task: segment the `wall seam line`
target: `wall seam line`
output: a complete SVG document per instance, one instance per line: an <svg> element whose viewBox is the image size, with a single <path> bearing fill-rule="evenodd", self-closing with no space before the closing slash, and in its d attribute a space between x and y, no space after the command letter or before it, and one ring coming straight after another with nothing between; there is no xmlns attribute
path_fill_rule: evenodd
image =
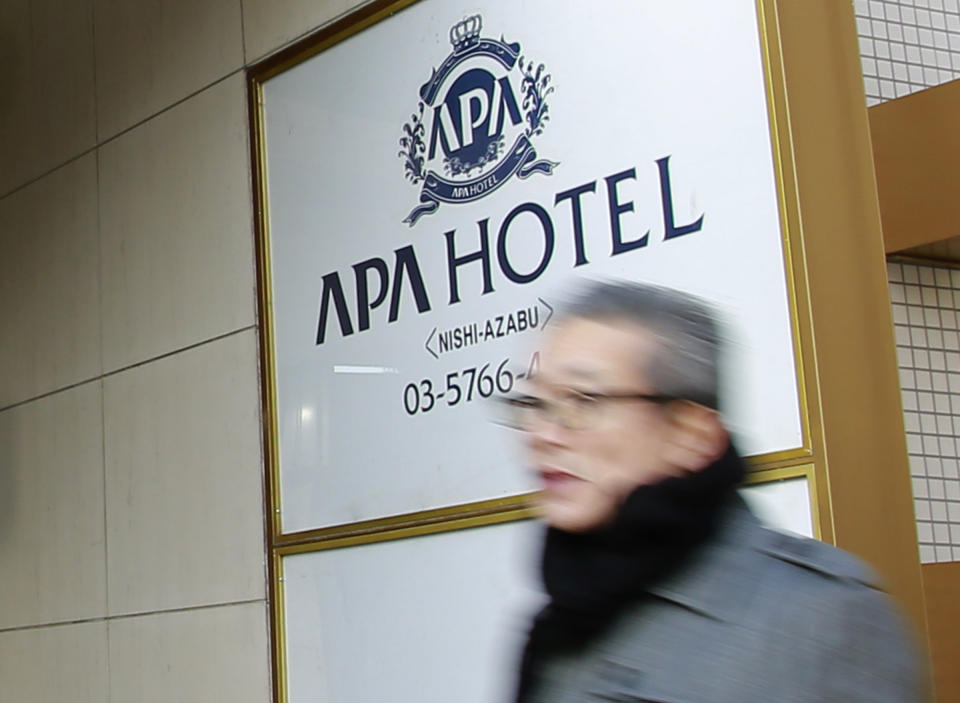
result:
<svg viewBox="0 0 960 703"><path fill-rule="evenodd" d="M266 597L253 598L199 605L120 614L41 623L8 627L0 627L0 635L10 633L53 628L74 625L104 623L158 615L204 611L222 608L256 604L266 604Z"/></svg>
<svg viewBox="0 0 960 703"><path fill-rule="evenodd" d="M231 71L159 110L103 140L97 135L94 145L67 159L14 187L0 194L0 201L26 188L47 177L56 171L78 160L140 127L209 89L214 87L236 75L241 74L246 70L245 65Z"/></svg>
<svg viewBox="0 0 960 703"><path fill-rule="evenodd" d="M208 344L229 338L257 328L257 324L251 324L169 351L128 365L61 387L0 407L0 413L17 408L84 385L98 381L102 381L111 377L176 355L184 352L193 350Z"/></svg>

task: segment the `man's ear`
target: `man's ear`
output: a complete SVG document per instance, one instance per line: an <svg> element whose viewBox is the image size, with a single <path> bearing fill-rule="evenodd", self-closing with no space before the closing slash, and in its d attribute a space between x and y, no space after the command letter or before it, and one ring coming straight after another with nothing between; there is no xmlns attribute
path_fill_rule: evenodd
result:
<svg viewBox="0 0 960 703"><path fill-rule="evenodd" d="M691 401L679 400L671 403L665 408L670 426L666 443L666 458L670 463L686 472L695 472L707 467L721 457L729 445L729 435L717 411Z"/></svg>

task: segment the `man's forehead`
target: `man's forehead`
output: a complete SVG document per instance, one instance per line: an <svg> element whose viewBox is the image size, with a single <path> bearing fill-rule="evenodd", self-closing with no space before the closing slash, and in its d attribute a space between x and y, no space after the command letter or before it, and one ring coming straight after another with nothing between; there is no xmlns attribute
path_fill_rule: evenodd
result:
<svg viewBox="0 0 960 703"><path fill-rule="evenodd" d="M601 379L612 374L638 373L654 342L654 337L648 330L630 321L572 318L559 323L549 337L543 350L541 369L549 382L551 376L559 376L571 380L590 380Z"/></svg>

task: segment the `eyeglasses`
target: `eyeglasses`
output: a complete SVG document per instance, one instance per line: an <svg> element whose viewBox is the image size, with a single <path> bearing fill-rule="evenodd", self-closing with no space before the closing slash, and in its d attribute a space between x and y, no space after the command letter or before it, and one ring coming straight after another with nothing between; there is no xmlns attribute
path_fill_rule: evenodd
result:
<svg viewBox="0 0 960 703"><path fill-rule="evenodd" d="M615 393L588 393L569 390L555 400L531 395L515 395L502 398L506 417L503 424L522 431L530 431L536 424L547 422L572 430L583 430L597 426L603 415L603 408L614 401L640 400L663 404L677 399L672 396L631 392Z"/></svg>

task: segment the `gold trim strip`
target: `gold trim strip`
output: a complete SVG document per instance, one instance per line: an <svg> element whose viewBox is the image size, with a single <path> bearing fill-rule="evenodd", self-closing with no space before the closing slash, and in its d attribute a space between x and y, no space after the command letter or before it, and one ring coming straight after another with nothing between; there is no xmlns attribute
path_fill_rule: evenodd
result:
<svg viewBox="0 0 960 703"><path fill-rule="evenodd" d="M467 517L456 517L423 524L412 524L385 529L381 531L342 535L335 535L321 541L311 541L277 546L276 551L280 556L390 541L412 537L429 535L535 518L536 512L532 505Z"/></svg>
<svg viewBox="0 0 960 703"><path fill-rule="evenodd" d="M523 502L517 501L513 507L504 507L468 514L439 517L431 521L414 519L415 513L400 517L408 519L393 522L393 518L376 522L380 524L375 527L348 532L336 532L332 530L324 537L311 536L276 546L276 553L282 556L366 544L370 544L427 535L530 519L537 517L536 493L527 493L516 498L524 498ZM765 468L759 467L747 474L742 484L747 486L805 477L810 485L810 508L815 534L818 533L818 512L815 497L816 476L813 463L777 468Z"/></svg>
<svg viewBox="0 0 960 703"><path fill-rule="evenodd" d="M752 485L773 482L801 477L811 478L811 473L813 469L813 464L806 464L789 467L759 470L747 476L744 480L744 485Z"/></svg>
<svg viewBox="0 0 960 703"><path fill-rule="evenodd" d="M528 493L503 498L420 511L292 533L275 535L274 545L284 546L344 539L363 538L367 541L376 541L377 534L409 529L420 529L450 521L481 519L498 514L517 514L532 511L535 493Z"/></svg>
<svg viewBox="0 0 960 703"><path fill-rule="evenodd" d="M510 497L406 514L277 536L274 545L280 554L296 553L390 540L417 535L424 535L536 517L536 493L532 492ZM791 465L760 463L759 458L747 458L748 474L744 481L745 485L805 476L815 485L814 465L808 462Z"/></svg>
<svg viewBox="0 0 960 703"><path fill-rule="evenodd" d="M427 526L452 521L484 519L494 515L505 514L513 515L513 519L525 519L533 515L535 510L536 492L530 492L507 497L419 511L308 530L274 535L273 544L280 547L362 538L363 543L377 541L377 535L386 535L382 539L393 539L389 535L399 530L417 529L420 534L428 534ZM750 475L756 475L794 465L798 459L808 462L809 454L804 449L799 449L744 458Z"/></svg>
<svg viewBox="0 0 960 703"><path fill-rule="evenodd" d="M275 397L272 316L272 290L267 208L265 143L262 107L262 85L252 73L248 73L248 106L251 129L250 141L254 206L254 224L256 247L257 292L262 414L262 443L265 466L264 481L264 514L267 554L269 612L269 645L271 649L271 677L274 703L284 703L288 700L287 691L288 676L286 650L285 607L282 560L276 550L274 540L279 531L279 489L276 421L277 411Z"/></svg>
<svg viewBox="0 0 960 703"><path fill-rule="evenodd" d="M270 574L270 602L271 646L273 654L272 665L274 700L278 703L288 701L288 691L287 686L288 674L286 646L287 642L286 629L286 605L284 573L282 556L274 549L268 558Z"/></svg>
<svg viewBox="0 0 960 703"><path fill-rule="evenodd" d="M262 83L298 64L314 56L413 4L420 0L375 0L356 9L345 16L309 34L291 45L251 66L248 72L252 79Z"/></svg>
<svg viewBox="0 0 960 703"><path fill-rule="evenodd" d="M351 533L330 533L325 539L306 539L277 546L274 552L281 557L311 552L408 538L535 518L537 513L534 504L535 494L525 494L526 503L519 503L513 508L436 520L432 522L398 522L391 525L383 525L382 529L358 531ZM810 500L811 518L816 536L818 532L818 511L816 501L816 480L814 464L807 464L771 469L759 469L747 475L742 485L755 485L805 477L810 486Z"/></svg>
<svg viewBox="0 0 960 703"><path fill-rule="evenodd" d="M261 393L263 420L263 451L265 463L265 512L269 543L280 532L279 479L279 460L276 439L278 434L275 379L275 369L272 306L272 283L269 238L268 201L266 191L266 161L264 129L262 107L262 85L251 76L248 80L248 102L252 129L251 156L253 163L254 219L256 243L256 262L258 278L258 311L261 372Z"/></svg>
<svg viewBox="0 0 960 703"><path fill-rule="evenodd" d="M813 452L807 447L799 447L791 449L744 457L750 467L758 466L762 467L794 461L798 459L808 460L811 456Z"/></svg>
<svg viewBox="0 0 960 703"><path fill-rule="evenodd" d="M772 152L781 228L781 240L791 326L802 438L801 449L777 452L768 460L776 461L797 456L812 456L813 452L805 360L814 356L805 352L803 343L804 337L800 319L809 319L808 305L804 305L802 317L800 301L807 301L806 295L800 296L806 289L806 274L802 249L795 254L792 247L802 247L802 226L799 210L799 197L793 157L791 132L786 95L786 86L774 0L756 0L757 17L764 74Z"/></svg>
<svg viewBox="0 0 960 703"><path fill-rule="evenodd" d="M790 113L779 21L779 0L757 0L757 4L767 85L767 97L773 149L784 238L784 250L789 290L803 428L805 456L813 461L815 510L817 523L815 532L819 538L832 543L834 539L833 512L824 449L824 431L821 407L820 376L817 365L810 298L810 287L806 267L807 259L795 156L793 152L794 137Z"/></svg>

